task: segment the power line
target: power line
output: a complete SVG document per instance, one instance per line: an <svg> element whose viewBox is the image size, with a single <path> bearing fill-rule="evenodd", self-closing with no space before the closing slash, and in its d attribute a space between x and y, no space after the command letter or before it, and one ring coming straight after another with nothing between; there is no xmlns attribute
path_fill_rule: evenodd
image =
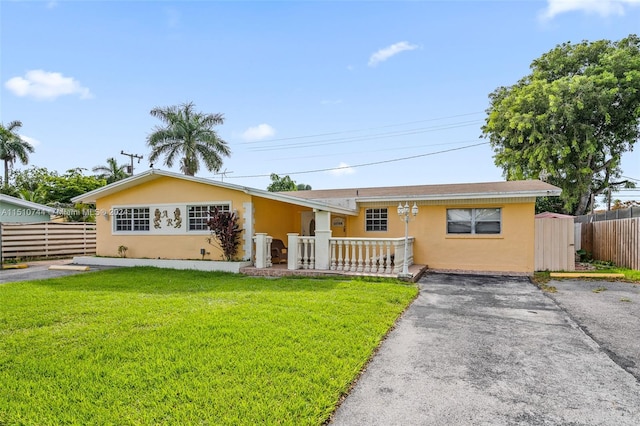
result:
<svg viewBox="0 0 640 426"><path fill-rule="evenodd" d="M258 152L273 151L281 149L296 149L339 144L350 142L359 142L394 137L425 133L434 131L447 130L456 128L472 126L482 122L478 120L472 121L468 121L431 127L411 129L402 131L388 132L377 134L356 136L344 138L338 138L316 141L300 142L274 145L266 147L259 147L251 148L250 151Z"/></svg>
<svg viewBox="0 0 640 426"><path fill-rule="evenodd" d="M394 151L417 148L422 148L439 146L456 145L474 142L478 139L476 137L475 139L452 142L429 144L425 144L405 146L393 146L388 148L371 150L373 149L367 149L367 153ZM334 152L326 154L289 157L277 157L277 160L283 161L288 160L297 160L311 158L321 158L341 156L355 154L361 154L363 151L351 151L349 152Z"/></svg>
<svg viewBox="0 0 640 426"><path fill-rule="evenodd" d="M328 168L311 170L282 173L275 173L278 175L294 175L315 173L322 172L355 168L389 163L408 160L418 158L451 152L488 144L491 142L484 142L456 148L411 156L381 161L348 166ZM271 173L267 174L238 176L231 176L228 178L250 178L269 177Z"/></svg>
<svg viewBox="0 0 640 426"><path fill-rule="evenodd" d="M479 114L484 113L484 111L479 112L475 112L455 115L451 116L427 119L407 122L367 128L361 129L346 130L308 135L273 139L257 141L243 142L242 145L248 145L264 143L268 143L284 141L300 139L320 137L323 136L329 136L347 133L351 133L395 127L427 122L443 120Z"/></svg>

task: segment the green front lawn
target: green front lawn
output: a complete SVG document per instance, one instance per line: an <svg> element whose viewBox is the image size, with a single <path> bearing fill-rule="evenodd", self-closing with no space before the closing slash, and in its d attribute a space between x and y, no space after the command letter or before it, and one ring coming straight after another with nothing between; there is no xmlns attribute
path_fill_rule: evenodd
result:
<svg viewBox="0 0 640 426"><path fill-rule="evenodd" d="M417 287L395 282L374 282L346 279L260 279L229 274L142 268L130 268L83 274L57 279L0 285L0 425L27 424L137 425L142 424L323 424L395 320L417 294Z"/></svg>

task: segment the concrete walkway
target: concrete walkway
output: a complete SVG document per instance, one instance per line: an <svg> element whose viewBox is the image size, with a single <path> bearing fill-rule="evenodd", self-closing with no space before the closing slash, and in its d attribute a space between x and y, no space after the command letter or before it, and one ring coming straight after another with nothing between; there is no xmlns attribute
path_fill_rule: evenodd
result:
<svg viewBox="0 0 640 426"><path fill-rule="evenodd" d="M0 284L4 283L35 280L61 277L86 272L76 271L49 270L49 267L53 265L70 265L73 259L56 259L54 260L47 260L26 262L28 267L24 269L8 269L0 270ZM92 271L107 269L107 267L97 267L93 266L89 269Z"/></svg>
<svg viewBox="0 0 640 426"><path fill-rule="evenodd" d="M514 278L429 274L420 281L421 293L390 334L350 394L336 412L332 421L333 425L501 425L525 424L546 425L640 425L640 384L634 376L622 368L558 306L525 278Z"/></svg>

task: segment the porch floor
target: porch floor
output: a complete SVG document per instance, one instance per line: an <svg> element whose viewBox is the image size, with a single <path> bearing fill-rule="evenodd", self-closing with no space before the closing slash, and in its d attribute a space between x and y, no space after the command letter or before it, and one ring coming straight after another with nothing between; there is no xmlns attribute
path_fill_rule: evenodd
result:
<svg viewBox="0 0 640 426"><path fill-rule="evenodd" d="M269 268L263 268L259 269L251 266L241 268L239 272L246 275L253 276L283 277L290 276L305 276L309 277L318 276L349 276L372 277L398 278L398 274L387 274L341 271L306 269L301 269L291 270L287 269L287 264L275 264ZM409 271L412 276L411 281L416 282L428 269L427 265L420 265L414 264L409 267Z"/></svg>

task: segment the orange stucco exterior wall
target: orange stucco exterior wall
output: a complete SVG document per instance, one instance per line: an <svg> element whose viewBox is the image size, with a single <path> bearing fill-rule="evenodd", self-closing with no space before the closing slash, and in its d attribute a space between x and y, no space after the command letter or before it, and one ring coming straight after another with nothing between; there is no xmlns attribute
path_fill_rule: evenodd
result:
<svg viewBox="0 0 640 426"><path fill-rule="evenodd" d="M111 212L114 207L133 206L147 206L157 204L190 204L214 202L231 202L231 209L237 210L241 219L244 215L243 203L251 202L251 196L240 191L218 188L203 184L166 177L162 177L96 200L98 215L96 219L97 231L97 256L118 256L118 246L123 245L128 247L126 257L148 258L201 259L200 249L204 248L208 253L204 259L220 260L222 254L219 248L206 242L209 233L201 232L184 235L129 235L122 233L114 235L112 222L114 218L110 213L106 219L101 212ZM245 254L241 243L238 258L244 258ZM252 238L243 233L242 238ZM239 224L243 227L243 218Z"/></svg>
<svg viewBox="0 0 640 426"><path fill-rule="evenodd" d="M256 233L266 233L274 238L282 240L286 246L288 238L287 233L299 233L301 228L301 215L302 211L311 211L311 209L303 207L257 197L253 197L253 202L256 213L254 223Z"/></svg>
<svg viewBox="0 0 640 426"><path fill-rule="evenodd" d="M449 205L419 205L419 215L409 223L409 235L416 238L414 246L414 263L427 265L432 269L497 272L534 273L534 250L535 246L534 219L534 202L521 203L491 204L474 203ZM502 232L498 235L448 235L446 227L446 208L497 208L502 208ZM361 207L359 216L348 218L347 226L349 237L374 237L395 238L404 236L404 222L397 216L397 205L388 205L388 232L365 232L365 211L368 207Z"/></svg>
<svg viewBox="0 0 640 426"><path fill-rule="evenodd" d="M414 263L427 265L434 269L496 272L532 273L534 269L534 202L509 201L504 203L492 202L467 202L459 200L450 204L443 202L419 204L419 215L409 223L409 234L415 238L414 251ZM205 241L209 235L208 231L186 232L186 228L178 234L156 235L143 233L113 232L113 216L100 214L121 207L150 207L153 211L155 205L166 205L171 206L223 202L231 204L231 208L238 211L240 218L240 226L256 233L266 233L287 243L287 233L301 233L301 215L311 209L278 201L252 196L243 192L169 177L161 177L97 200L97 254L103 256L118 256L118 246L128 246L127 257L185 259L201 259L200 249L204 248L208 253L204 259L220 260L222 256L221 250ZM498 235L448 235L446 231L446 208L480 208L501 207L502 221L502 232ZM374 206L361 206L359 216L344 216L344 226L332 227L338 236L380 238L398 238L404 236L404 223L396 214L397 205L384 205L376 204L375 208L386 207L388 211L388 232L365 232L365 210ZM243 233L238 258L248 258L249 254L245 250L253 236ZM245 211L245 206L250 204L253 211Z"/></svg>

